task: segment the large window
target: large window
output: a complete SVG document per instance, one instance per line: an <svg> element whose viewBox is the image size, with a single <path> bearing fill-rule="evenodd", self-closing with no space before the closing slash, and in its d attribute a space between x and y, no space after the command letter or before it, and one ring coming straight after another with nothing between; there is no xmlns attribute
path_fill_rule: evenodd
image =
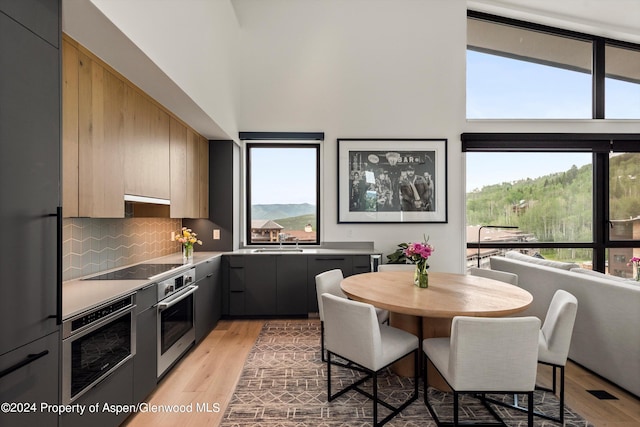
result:
<svg viewBox="0 0 640 427"><path fill-rule="evenodd" d="M489 134L463 134L463 147L467 161L467 259L469 264L482 264L487 257L512 249L553 259L576 262L584 267L626 278L638 276L629 260L640 254L640 188L636 182L640 177L640 134L515 134L493 133ZM591 119L640 119L640 46L628 43L470 11L468 17L467 82L467 117L477 119L525 118L530 119L580 118Z"/></svg>
<svg viewBox="0 0 640 427"><path fill-rule="evenodd" d="M640 179L640 135L630 134L463 134L463 149L466 153L467 165L467 261L469 265L486 264L488 257L513 249L555 260L573 262L587 268L626 278L636 277L638 273L630 261L633 256L640 257L640 186L636 179Z"/></svg>
<svg viewBox="0 0 640 427"><path fill-rule="evenodd" d="M592 78L592 41L569 36L545 33L537 30L470 17L467 22L467 119L492 119L521 118L526 119L591 118Z"/></svg>
<svg viewBox="0 0 640 427"><path fill-rule="evenodd" d="M606 95L605 114L606 118L615 119L636 119L640 118L640 49L637 48L623 47L607 44L605 48L606 77L605 84Z"/></svg>
<svg viewBox="0 0 640 427"><path fill-rule="evenodd" d="M246 215L247 219L246 230L246 242L250 245L299 245L319 243L319 209L320 193L319 189L320 149L319 144L305 141L252 141L246 143Z"/></svg>

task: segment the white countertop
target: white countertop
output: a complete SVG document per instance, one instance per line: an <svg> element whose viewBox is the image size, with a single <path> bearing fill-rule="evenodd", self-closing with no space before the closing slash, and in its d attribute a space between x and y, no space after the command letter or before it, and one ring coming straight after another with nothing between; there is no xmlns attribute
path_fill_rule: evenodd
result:
<svg viewBox="0 0 640 427"><path fill-rule="evenodd" d="M129 267L128 265L104 271L80 278L63 282L63 301L62 308L64 320L118 298L135 292L165 277L169 277L182 269L182 268L172 270L152 280L91 280L91 276L95 276ZM378 254L378 252L369 248L352 248L344 249L310 248L302 246L303 252L293 252L287 251L277 252L277 247L269 248L274 250L267 252L255 252L256 249L263 249L260 247L239 249L231 252L210 252L194 251L194 257L193 264L185 264L185 270L188 265L196 265L223 254L236 255L270 255L279 253L289 255L363 255ZM141 262L142 263L157 263L178 264L182 263L182 255L179 251L173 254Z"/></svg>
<svg viewBox="0 0 640 427"><path fill-rule="evenodd" d="M81 278L63 282L63 298L62 311L64 320L117 298L132 293L149 285L158 280L91 280L90 277L105 273L122 269L129 266L123 266L105 271ZM185 264L185 270L190 265L194 266L215 257L222 255L222 252L200 252L194 251L194 264ZM178 264L182 263L182 253L178 253L144 261L144 263L154 262L159 263ZM171 276L181 269L173 269L162 276Z"/></svg>

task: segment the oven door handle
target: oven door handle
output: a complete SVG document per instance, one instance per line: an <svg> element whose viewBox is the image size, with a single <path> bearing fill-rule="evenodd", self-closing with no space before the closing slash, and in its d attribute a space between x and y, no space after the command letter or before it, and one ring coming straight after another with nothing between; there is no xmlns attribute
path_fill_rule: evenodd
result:
<svg viewBox="0 0 640 427"><path fill-rule="evenodd" d="M185 291L174 297L169 298L157 304L158 311L162 311L170 307L186 298L194 293L198 290L198 285L191 285L186 288Z"/></svg>

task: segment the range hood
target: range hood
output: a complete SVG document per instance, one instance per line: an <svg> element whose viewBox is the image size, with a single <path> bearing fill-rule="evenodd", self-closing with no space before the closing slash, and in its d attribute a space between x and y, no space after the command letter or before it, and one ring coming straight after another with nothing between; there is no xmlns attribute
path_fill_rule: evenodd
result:
<svg viewBox="0 0 640 427"><path fill-rule="evenodd" d="M125 212L125 218L151 217L162 218L170 218L170 200L136 195L124 194Z"/></svg>

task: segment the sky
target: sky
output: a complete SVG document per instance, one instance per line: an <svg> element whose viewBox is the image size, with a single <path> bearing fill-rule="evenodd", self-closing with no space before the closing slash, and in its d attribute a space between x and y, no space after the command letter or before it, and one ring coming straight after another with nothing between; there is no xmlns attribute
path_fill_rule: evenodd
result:
<svg viewBox="0 0 640 427"><path fill-rule="evenodd" d="M251 150L252 155L251 159L252 175L251 190L252 204L298 204L303 203L316 204L315 184L316 180L316 151L314 147L300 149L296 148L255 148Z"/></svg>

